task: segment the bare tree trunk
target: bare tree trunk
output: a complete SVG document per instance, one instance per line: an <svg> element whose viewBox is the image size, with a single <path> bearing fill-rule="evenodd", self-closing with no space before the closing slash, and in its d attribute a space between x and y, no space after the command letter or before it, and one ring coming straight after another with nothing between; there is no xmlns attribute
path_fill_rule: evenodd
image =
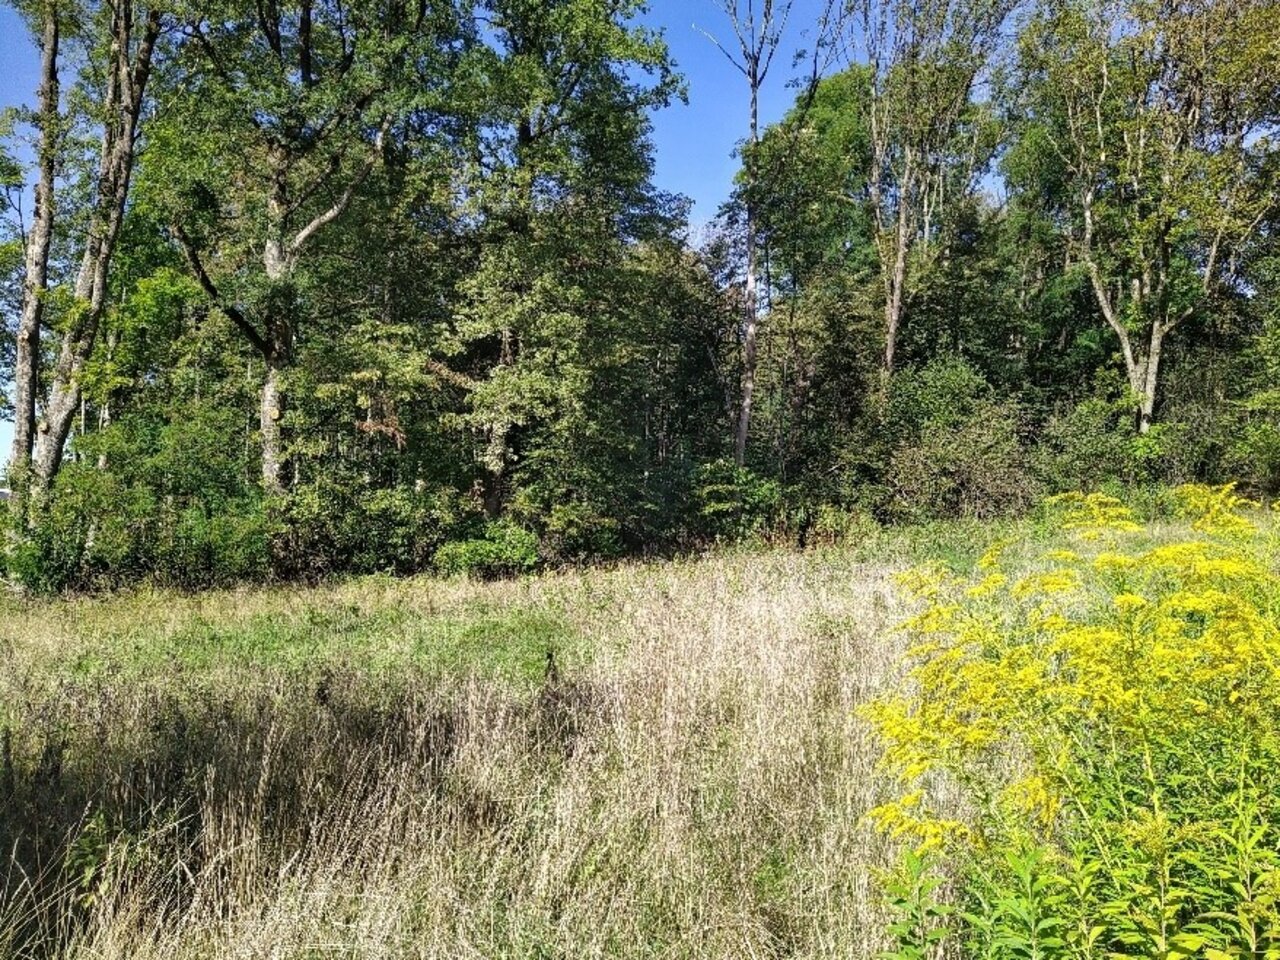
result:
<svg viewBox="0 0 1280 960"><path fill-rule="evenodd" d="M885 347L883 359L883 374L886 384L894 372L896 350L904 306L908 253L910 241L908 217L906 205L902 202L898 212L892 266L890 272L885 307Z"/></svg>
<svg viewBox="0 0 1280 960"><path fill-rule="evenodd" d="M758 286L758 228L754 198L749 195L746 206L746 233L747 259L745 283L743 362L739 416L735 439L735 464L744 466L751 421L757 365L757 346L759 311ZM758 143L758 102L760 83L758 72L753 67L748 74L750 89L750 145L754 149ZM748 162L748 171L754 161L754 154ZM752 181L748 186L752 190L755 185ZM753 181L753 176L749 171L748 179Z"/></svg>
<svg viewBox="0 0 1280 960"><path fill-rule="evenodd" d="M794 0L761 0L759 7L751 0L742 9L741 0L717 0L717 4L729 19L737 41L737 51L733 52L709 34L705 34L747 81L750 100L749 147L754 148L759 142L759 92L768 74L790 17ZM754 150L747 158L746 242L747 246L743 341L743 367L741 376L737 423L734 433L735 463L740 466L744 465L751 422L757 367L757 348L759 317L759 294L758 225L753 193L755 186L752 165L755 161ZM820 23L821 36L816 40L814 87L818 80L817 51L823 45L834 3L827 2Z"/></svg>
<svg viewBox="0 0 1280 960"><path fill-rule="evenodd" d="M264 357L266 368L260 396L261 467L263 488L266 493L276 495L284 493L285 463L282 428L285 399L283 376L292 355L292 294L289 288L294 261L283 242L287 204L287 161L280 157L272 194L268 202L268 215L273 225L263 253L264 271L271 287L270 298L264 319L266 330Z"/></svg>
<svg viewBox="0 0 1280 960"><path fill-rule="evenodd" d="M281 419L283 412L284 395L281 386L281 365L269 358L261 393L260 423L261 439L262 479L264 490L270 494L279 494L284 492L282 477L284 467L282 450Z"/></svg>
<svg viewBox="0 0 1280 960"><path fill-rule="evenodd" d="M56 170L59 98L58 56L60 39L57 6L51 2L45 6L42 39L41 84L39 90L39 179L34 192L34 218L27 245L21 312L16 340L15 373L15 430L9 469L15 480L15 509L21 511L34 441L36 396L38 391L40 332L48 275L48 263L54 223L54 181Z"/></svg>
<svg viewBox="0 0 1280 960"><path fill-rule="evenodd" d="M1152 424L1159 380L1159 374L1164 336L1167 330L1163 322L1157 321L1153 325L1146 359L1138 412L1138 432L1144 435L1149 432Z"/></svg>
<svg viewBox="0 0 1280 960"><path fill-rule="evenodd" d="M135 54L131 49L134 28L132 3L123 0L114 8L103 138L94 210L88 226L86 243L75 291L75 314L63 337L33 463L32 497L43 500L61 465L66 442L81 401L80 373L92 352L106 304L109 269L123 220L134 161L137 130L145 87L150 74L152 53L161 26L158 10L149 11Z"/></svg>

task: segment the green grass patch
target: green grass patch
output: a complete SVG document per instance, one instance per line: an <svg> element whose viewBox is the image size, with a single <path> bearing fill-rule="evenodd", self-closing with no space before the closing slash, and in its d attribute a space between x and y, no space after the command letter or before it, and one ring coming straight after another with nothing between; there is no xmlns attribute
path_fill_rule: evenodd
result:
<svg viewBox="0 0 1280 960"><path fill-rule="evenodd" d="M308 607L300 611L254 613L239 620L219 622L198 614L168 633L144 626L113 629L71 653L64 661L66 672L81 680L111 675L139 677L178 673L209 673L238 668L258 668L275 673L305 673L334 667L370 674L404 673L438 679L476 675L523 685L537 682L544 676L549 652L559 664L579 664L590 658L588 645L567 622L542 610L481 605L445 613L424 613L411 607L360 608L356 603Z"/></svg>

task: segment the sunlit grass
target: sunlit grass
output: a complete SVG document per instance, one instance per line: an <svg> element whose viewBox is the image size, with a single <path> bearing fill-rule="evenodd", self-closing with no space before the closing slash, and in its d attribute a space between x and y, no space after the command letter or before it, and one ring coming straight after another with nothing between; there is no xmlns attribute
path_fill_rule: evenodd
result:
<svg viewBox="0 0 1280 960"><path fill-rule="evenodd" d="M875 872L891 855L864 815L887 795L874 746L856 708L897 680L903 640L895 626L908 610L893 584L894 572L928 557L963 570L997 538L1038 538L1033 524L872 533L855 543L806 551L757 550L496 583L378 578L308 589L262 589L187 596L152 591L90 600L9 602L0 619L7 649L0 680L6 743L0 839L13 854L1 925L13 949L50 957L632 957L872 957L885 943Z"/></svg>

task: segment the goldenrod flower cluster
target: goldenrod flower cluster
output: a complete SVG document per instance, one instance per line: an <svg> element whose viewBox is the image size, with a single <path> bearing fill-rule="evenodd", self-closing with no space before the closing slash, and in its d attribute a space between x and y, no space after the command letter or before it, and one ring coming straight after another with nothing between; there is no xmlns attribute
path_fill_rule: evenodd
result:
<svg viewBox="0 0 1280 960"><path fill-rule="evenodd" d="M1028 887L1012 864L1037 863L1045 893L1037 902L1051 913L1039 954L1013 951L1008 956L1280 956L1280 901L1266 891L1280 892L1280 580L1272 569L1272 529L1243 514L1255 506L1227 487L1196 486L1176 490L1186 524L1173 542L1156 542L1122 503L1108 496L1076 494L1056 499L1064 538L1075 541L1019 574L1003 568L1001 544L967 581L921 570L907 578L923 609L905 626L914 636L908 687L866 710L884 742L884 763L902 785L900 797L872 812L876 821L919 851L933 851L970 878L969 893L987 912L967 912L975 943L1008 918L991 904Z"/></svg>

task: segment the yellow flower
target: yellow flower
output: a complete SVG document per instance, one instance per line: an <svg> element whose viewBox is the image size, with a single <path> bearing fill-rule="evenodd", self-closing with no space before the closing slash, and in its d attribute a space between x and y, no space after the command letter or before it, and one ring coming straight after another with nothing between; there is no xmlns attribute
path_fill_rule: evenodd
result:
<svg viewBox="0 0 1280 960"><path fill-rule="evenodd" d="M1126 592L1114 596L1112 601L1114 606L1120 611L1126 613L1132 612L1147 605L1147 601L1142 597L1135 594Z"/></svg>
<svg viewBox="0 0 1280 960"><path fill-rule="evenodd" d="M1102 552L1095 557L1093 563L1094 568L1100 572L1118 572L1130 570L1137 566L1138 561L1130 556L1109 552Z"/></svg>
<svg viewBox="0 0 1280 960"><path fill-rule="evenodd" d="M989 596L997 592L1008 583L1008 579L1004 574L994 573L989 575L977 584L966 591L966 595L973 598L980 598Z"/></svg>
<svg viewBox="0 0 1280 960"><path fill-rule="evenodd" d="M1010 539L1001 539L991 545L977 563L977 569L985 571L997 569L1004 552L1016 542Z"/></svg>
<svg viewBox="0 0 1280 960"><path fill-rule="evenodd" d="M1065 568L1059 568L1025 577L1014 586L1013 592L1016 597L1023 598L1041 595L1047 596L1069 592L1079 589L1082 580L1076 570Z"/></svg>
<svg viewBox="0 0 1280 960"><path fill-rule="evenodd" d="M1204 532L1232 534L1253 532L1256 528L1252 522L1241 515L1241 510L1258 508L1261 504L1235 494L1235 482L1220 486L1213 486L1202 484L1188 484L1178 487L1174 492L1181 503L1179 514L1193 520L1193 529Z"/></svg>

